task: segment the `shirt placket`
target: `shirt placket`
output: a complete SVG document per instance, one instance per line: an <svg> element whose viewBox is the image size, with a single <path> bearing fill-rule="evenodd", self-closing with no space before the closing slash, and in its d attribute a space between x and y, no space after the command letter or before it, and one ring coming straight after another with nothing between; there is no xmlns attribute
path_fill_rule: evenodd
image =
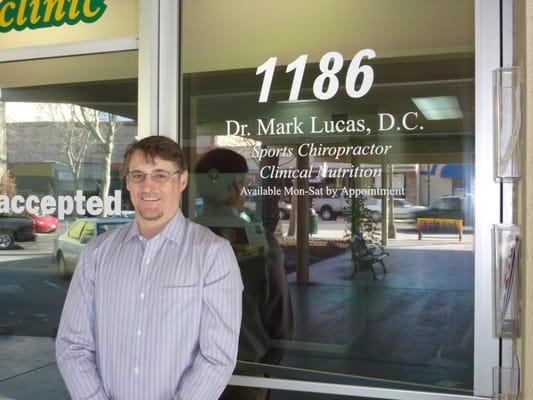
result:
<svg viewBox="0 0 533 400"><path fill-rule="evenodd" d="M138 303L136 321L133 333L134 337L133 366L133 373L135 385L135 389L134 393L138 396L142 396L142 392L140 383L142 374L147 372L145 366L143 366L143 351L145 351L146 343L144 330L147 325L146 318L148 311L148 297L150 289L149 284L149 277L153 262L153 257L156 252L159 245L159 238L157 237L147 241L145 238L139 237L143 251L142 263L141 263L138 289L136 295L137 297L136 302Z"/></svg>

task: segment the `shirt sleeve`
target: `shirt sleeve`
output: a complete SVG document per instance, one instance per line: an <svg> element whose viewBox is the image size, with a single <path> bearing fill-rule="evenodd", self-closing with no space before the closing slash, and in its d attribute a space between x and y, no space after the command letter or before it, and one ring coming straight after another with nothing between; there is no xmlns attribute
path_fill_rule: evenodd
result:
<svg viewBox="0 0 533 400"><path fill-rule="evenodd" d="M207 257L208 271L204 280L202 310L200 324L199 349L193 364L183 377L176 393L175 400L188 400L192 399L215 400L219 398L230 378L236 363L238 343L242 312L242 296L243 286L236 258L228 241L223 241Z"/></svg>
<svg viewBox="0 0 533 400"><path fill-rule="evenodd" d="M59 369L72 399L109 400L104 390L96 365L94 329L94 263L87 247L82 253L75 270L64 305L56 340L56 357Z"/></svg>

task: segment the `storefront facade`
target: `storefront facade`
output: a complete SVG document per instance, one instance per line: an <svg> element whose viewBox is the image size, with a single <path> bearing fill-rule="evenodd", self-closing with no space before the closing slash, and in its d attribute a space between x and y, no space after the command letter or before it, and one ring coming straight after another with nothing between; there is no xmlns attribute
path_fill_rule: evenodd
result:
<svg viewBox="0 0 533 400"><path fill-rule="evenodd" d="M129 141L149 135L167 135L180 142L187 155L192 178L182 206L184 213L234 241L245 286L245 310L238 365L230 384L237 390L271 389L271 399L302 398L465 399L491 397L493 390L492 367L515 365L515 354L523 366L528 364L527 315L523 317L521 340L498 340L493 332L492 224L518 222L527 216L527 187L493 182L493 70L502 66L527 65L522 22L521 2L403 0L362 2L343 0L328 2L305 0L251 4L245 0L217 1L124 0L109 2L86 2L89 19L41 27L10 29L7 22L25 22L14 10L3 13L7 32L0 33L0 118L1 168L14 176L17 195L68 195L79 189L86 195L111 196L119 191L123 211L129 207L120 172L121 155ZM37 234L37 241L0 253L1 295L0 350L8 357L24 347L42 349L16 363L0 364L0 397L14 398L32 386L47 391L46 398L66 398L65 389L51 389L30 371L44 367L56 386L62 384L53 362L51 346L68 283L56 273L62 257L54 238L76 226L75 215L67 216L54 234ZM254 242L249 235L241 244L235 225L217 226L223 210L208 215L215 180L194 171L205 153L214 148L229 149L245 158L249 169L241 193L244 203L243 227L262 230L269 246ZM374 264L359 258L360 246L375 245L387 254ZM524 245L523 280L527 290L527 249ZM251 262L248 253L252 247L265 252ZM522 388L527 394L529 377L522 372ZM65 16L77 16L76 11L65 10Z"/></svg>

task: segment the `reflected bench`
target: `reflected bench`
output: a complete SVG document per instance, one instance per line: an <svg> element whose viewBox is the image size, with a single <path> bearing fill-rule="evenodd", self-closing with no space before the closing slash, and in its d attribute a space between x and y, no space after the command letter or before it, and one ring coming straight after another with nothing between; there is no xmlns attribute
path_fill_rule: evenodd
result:
<svg viewBox="0 0 533 400"><path fill-rule="evenodd" d="M375 281L377 279L377 275L375 267L376 265L381 266L381 271L383 275L387 273L387 270L383 259L390 254L377 247L370 245L368 245L362 237L358 235L353 235L351 241L351 246L353 262L353 270L350 278L354 278L358 270L371 269Z"/></svg>
<svg viewBox="0 0 533 400"><path fill-rule="evenodd" d="M442 218L417 218L417 223L416 223L418 235L418 240L422 240L422 234L429 233L451 233L458 234L459 240L460 242L462 240L463 230L463 223L462 219Z"/></svg>

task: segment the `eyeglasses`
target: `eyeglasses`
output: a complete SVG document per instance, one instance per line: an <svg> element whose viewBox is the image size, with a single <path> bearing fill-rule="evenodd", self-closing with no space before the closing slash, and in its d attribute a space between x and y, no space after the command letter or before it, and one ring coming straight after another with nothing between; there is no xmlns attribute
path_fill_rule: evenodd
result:
<svg viewBox="0 0 533 400"><path fill-rule="evenodd" d="M126 174L126 178L129 182L134 183L139 183L144 182L146 176L150 176L152 181L159 183L165 183L170 179L172 175L177 174L181 172L180 170L170 171L159 170L152 173L147 173L136 171L130 172Z"/></svg>

